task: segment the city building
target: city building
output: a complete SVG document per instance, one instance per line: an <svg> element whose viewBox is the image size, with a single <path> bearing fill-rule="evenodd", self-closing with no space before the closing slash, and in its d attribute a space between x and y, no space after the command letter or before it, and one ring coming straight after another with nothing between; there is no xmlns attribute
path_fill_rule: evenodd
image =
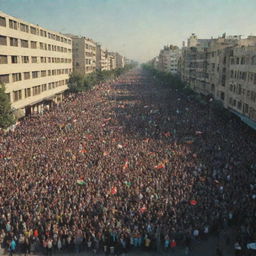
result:
<svg viewBox="0 0 256 256"><path fill-rule="evenodd" d="M251 36L252 41L254 41L254 46L248 45L250 46L239 45L233 48L231 53L229 62L230 64L228 72L228 76L226 89L227 101L226 105L230 109L236 114L244 121L252 127L256 128L256 41L256 37L252 38Z"/></svg>
<svg viewBox="0 0 256 256"><path fill-rule="evenodd" d="M158 59L158 68L160 71L169 72L175 74L177 74L178 65L178 61L180 56L180 49L176 46L171 45L169 46L165 46L160 52Z"/></svg>
<svg viewBox="0 0 256 256"><path fill-rule="evenodd" d="M123 68L125 65L125 58L121 55L118 53L116 53L116 67L119 68Z"/></svg>
<svg viewBox="0 0 256 256"><path fill-rule="evenodd" d="M99 70L103 71L105 70L109 70L109 65L110 65L108 60L107 57L107 51L105 50L103 50L102 46L100 44L96 44L96 69Z"/></svg>
<svg viewBox="0 0 256 256"><path fill-rule="evenodd" d="M239 116L245 122L252 127L256 129L256 92L255 88L256 82L256 36L249 36L243 40L240 35L230 36L222 35L221 37L208 39L198 39L196 35L192 34L188 40L187 47L183 44L182 53L178 63L178 72L182 81L186 83L191 88L198 93L205 95L210 95L216 100L222 102L223 106Z"/></svg>
<svg viewBox="0 0 256 256"><path fill-rule="evenodd" d="M73 61L73 72L76 73L82 74L82 75L91 73L95 71L96 69L96 42L95 42L91 39L85 37L81 37L70 34L65 34L68 36L72 38L72 49L73 55L72 53Z"/></svg>
<svg viewBox="0 0 256 256"><path fill-rule="evenodd" d="M63 97L63 93L67 88L67 83L69 75L72 71L72 39L60 33L49 30L40 26L31 24L22 20L8 15L0 11L0 82L5 84L6 88L6 92L9 98L15 113L18 117L35 112L39 112L53 104L61 101Z"/></svg>

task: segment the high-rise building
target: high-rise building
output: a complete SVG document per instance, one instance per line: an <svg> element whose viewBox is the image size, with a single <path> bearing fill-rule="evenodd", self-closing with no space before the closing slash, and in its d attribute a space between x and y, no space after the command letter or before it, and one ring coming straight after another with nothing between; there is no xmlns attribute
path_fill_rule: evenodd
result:
<svg viewBox="0 0 256 256"><path fill-rule="evenodd" d="M42 111L44 107L49 106L54 102L58 102L62 100L63 94L67 87L67 83L69 75L72 71L72 39L60 33L49 30L40 26L31 24L22 20L8 15L0 11L0 82L5 84L6 88L6 92L9 98L15 113L19 116L36 112Z"/></svg>
<svg viewBox="0 0 256 256"><path fill-rule="evenodd" d="M73 55L72 53L73 59L73 71L76 73L82 74L82 75L91 73L95 71L96 69L96 42L95 42L91 39L85 37L81 37L70 34L65 34L68 36L72 38L72 49Z"/></svg>
<svg viewBox="0 0 256 256"><path fill-rule="evenodd" d="M177 74L178 65L178 61L180 56L180 49L176 46L171 45L169 46L165 46L160 52L158 59L158 68L160 71L169 72L173 74Z"/></svg>

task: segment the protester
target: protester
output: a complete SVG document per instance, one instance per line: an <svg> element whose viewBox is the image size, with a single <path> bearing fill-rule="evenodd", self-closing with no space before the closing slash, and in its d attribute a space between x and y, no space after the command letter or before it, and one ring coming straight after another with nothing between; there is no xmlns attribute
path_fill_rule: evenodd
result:
<svg viewBox="0 0 256 256"><path fill-rule="evenodd" d="M89 92L71 96L57 107L40 115L34 115L20 122L14 131L0 135L0 222L1 238L4 247L8 249L8 242L17 243L25 255L30 252L30 247L38 242L41 251L50 255L56 251L77 252L88 250L96 252L104 249L105 253L127 253L133 246L148 249L174 248L181 245L186 246L186 254L191 249L191 239L205 238L213 232L218 232L228 225L237 224L241 238L235 248L237 254L249 243L255 242L256 177L256 143L255 133L235 119L225 121L213 112L208 119L209 111L171 87L161 87L147 74L141 71L132 71L113 82L97 86Z"/></svg>

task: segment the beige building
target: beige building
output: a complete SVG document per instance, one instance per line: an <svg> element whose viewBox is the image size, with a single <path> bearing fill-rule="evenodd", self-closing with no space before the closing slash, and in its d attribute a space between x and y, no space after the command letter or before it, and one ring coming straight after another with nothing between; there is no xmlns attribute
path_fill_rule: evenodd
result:
<svg viewBox="0 0 256 256"><path fill-rule="evenodd" d="M109 70L108 67L109 67L109 63L107 59L107 51L105 50L103 50L102 46L99 44L97 44L96 47L96 69L99 70L103 71L105 70Z"/></svg>
<svg viewBox="0 0 256 256"><path fill-rule="evenodd" d="M109 53L110 63L110 70L112 70L116 69L117 65L116 60L116 54L113 52L109 52L108 55Z"/></svg>
<svg viewBox="0 0 256 256"><path fill-rule="evenodd" d="M118 53L116 53L116 68L123 68L125 65L125 60L124 56L123 56Z"/></svg>
<svg viewBox="0 0 256 256"><path fill-rule="evenodd" d="M256 129L256 92L255 88L256 82L256 37L252 35L243 40L240 36L227 36L224 33L222 37L214 39L197 39L196 35L192 34L188 41L187 47L183 47L181 57L179 61L179 72L181 79L195 91L201 94L210 95L215 99L222 102L224 107L227 108L236 114L245 122Z"/></svg>
<svg viewBox="0 0 256 256"><path fill-rule="evenodd" d="M256 123L256 37L254 37L254 46L242 46L240 45L233 48L231 54L229 61L230 63L230 68L228 72L228 80L226 88L227 100L227 106L231 109L237 113L239 113L241 118L247 118Z"/></svg>
<svg viewBox="0 0 256 256"><path fill-rule="evenodd" d="M173 74L177 74L178 65L178 61L180 56L180 50L177 46L169 45L171 46L166 46L160 51L158 59L158 68L160 71L169 72Z"/></svg>
<svg viewBox="0 0 256 256"><path fill-rule="evenodd" d="M12 106L16 111L20 115L28 114L35 111L41 111L43 107L53 101L58 102L62 100L63 93L67 88L67 83L69 75L72 71L72 39L59 33L48 30L37 25L34 25L0 12L0 81L6 85L6 92L10 99Z"/></svg>
<svg viewBox="0 0 256 256"><path fill-rule="evenodd" d="M82 74L82 75L91 73L95 71L96 69L96 42L95 42L91 39L85 37L81 37L70 34L66 35L72 38L72 49L73 55L72 53L73 59L73 71L76 73Z"/></svg>

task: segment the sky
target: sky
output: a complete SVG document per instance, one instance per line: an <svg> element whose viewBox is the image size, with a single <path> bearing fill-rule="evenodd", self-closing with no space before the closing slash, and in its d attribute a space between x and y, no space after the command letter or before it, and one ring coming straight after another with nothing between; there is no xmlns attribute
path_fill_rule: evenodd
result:
<svg viewBox="0 0 256 256"><path fill-rule="evenodd" d="M256 35L255 27L256 21L256 0L0 0L0 10L10 15L55 31L63 33L69 33L89 37L97 42L101 43L103 47L111 51L116 51L131 59L141 62L145 62L158 55L160 50L164 45L171 44L181 46L183 41L187 41L187 39L193 32L200 38L208 38L221 36L225 31L227 35Z"/></svg>

